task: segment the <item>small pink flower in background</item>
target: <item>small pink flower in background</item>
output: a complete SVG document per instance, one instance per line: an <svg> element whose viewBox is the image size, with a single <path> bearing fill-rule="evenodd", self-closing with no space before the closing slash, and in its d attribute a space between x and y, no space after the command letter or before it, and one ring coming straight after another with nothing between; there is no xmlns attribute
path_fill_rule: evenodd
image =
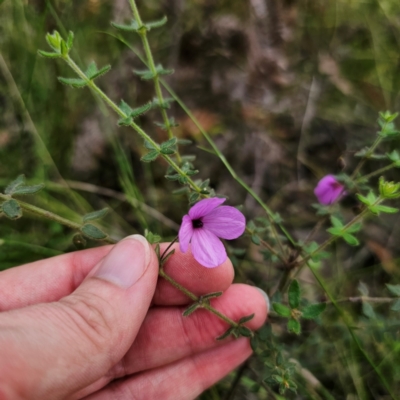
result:
<svg viewBox="0 0 400 400"><path fill-rule="evenodd" d="M191 250L194 257L201 265L210 268L216 267L223 263L227 258L227 254L222 242L219 238L231 240L237 238L242 235L245 229L245 217L240 211L233 207L229 206L220 206L227 199L219 198L210 198L202 200L195 204L183 218L179 233L180 250L184 253L188 250L189 244L191 242Z"/></svg>
<svg viewBox="0 0 400 400"><path fill-rule="evenodd" d="M346 188L332 175L327 175L320 180L314 190L314 194L315 194L319 202L324 205L330 205L332 204L345 194L346 194L344 190Z"/></svg>

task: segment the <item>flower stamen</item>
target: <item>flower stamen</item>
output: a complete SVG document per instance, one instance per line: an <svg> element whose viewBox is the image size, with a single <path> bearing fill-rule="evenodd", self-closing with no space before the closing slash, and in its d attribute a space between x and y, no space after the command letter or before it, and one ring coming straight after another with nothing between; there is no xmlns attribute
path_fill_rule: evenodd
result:
<svg viewBox="0 0 400 400"><path fill-rule="evenodd" d="M201 219L196 219L192 221L192 224L193 228L199 228L203 227L203 223Z"/></svg>

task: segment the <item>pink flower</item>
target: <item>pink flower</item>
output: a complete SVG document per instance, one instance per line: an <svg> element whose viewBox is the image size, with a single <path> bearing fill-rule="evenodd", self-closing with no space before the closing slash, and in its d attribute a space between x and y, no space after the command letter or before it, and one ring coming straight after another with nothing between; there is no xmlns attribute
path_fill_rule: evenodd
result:
<svg viewBox="0 0 400 400"><path fill-rule="evenodd" d="M190 243L193 256L200 264L208 268L216 267L224 262L227 258L227 254L222 242L219 238L232 240L243 234L245 227L245 218L243 214L235 208L230 206L219 206L226 201L222 198L209 198L202 200L195 204L183 218L179 233L180 250L184 253L187 251Z"/></svg>
<svg viewBox="0 0 400 400"><path fill-rule="evenodd" d="M324 205L330 205L337 201L341 196L345 194L344 189L344 185L338 182L336 178L332 175L327 175L320 180L314 190L314 194L315 194L319 202Z"/></svg>

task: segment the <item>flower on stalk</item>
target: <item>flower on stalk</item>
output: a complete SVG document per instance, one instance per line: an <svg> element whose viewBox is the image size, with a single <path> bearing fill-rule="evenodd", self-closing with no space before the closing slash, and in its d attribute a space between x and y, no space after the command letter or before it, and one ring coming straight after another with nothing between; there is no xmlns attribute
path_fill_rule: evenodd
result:
<svg viewBox="0 0 400 400"><path fill-rule="evenodd" d="M220 239L219 238L231 240L237 238L242 235L245 229L245 217L240 211L233 207L229 206L220 206L227 199L219 198L210 198L202 200L195 204L183 218L179 233L180 250L184 253L188 250L190 242L193 256L200 264L208 268L216 267L223 263L227 258L227 253Z"/></svg>
<svg viewBox="0 0 400 400"><path fill-rule="evenodd" d="M344 191L345 187L332 175L327 175L320 180L314 190L314 194L315 194L319 202L323 205L330 205L337 201L337 200L346 193Z"/></svg>

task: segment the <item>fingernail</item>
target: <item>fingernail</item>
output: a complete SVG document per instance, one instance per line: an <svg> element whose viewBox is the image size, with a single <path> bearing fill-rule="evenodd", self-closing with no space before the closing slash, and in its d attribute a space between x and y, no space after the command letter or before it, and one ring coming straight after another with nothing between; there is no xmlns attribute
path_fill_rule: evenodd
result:
<svg viewBox="0 0 400 400"><path fill-rule="evenodd" d="M94 277L106 280L123 288L129 288L139 280L146 270L150 260L150 249L149 244L143 236L139 235L132 235L125 238L116 245L106 257L99 268L94 274Z"/></svg>
<svg viewBox="0 0 400 400"><path fill-rule="evenodd" d="M257 287L256 287L263 296L267 306L268 312L270 311L270 301L268 296L266 292L265 292L261 289Z"/></svg>

